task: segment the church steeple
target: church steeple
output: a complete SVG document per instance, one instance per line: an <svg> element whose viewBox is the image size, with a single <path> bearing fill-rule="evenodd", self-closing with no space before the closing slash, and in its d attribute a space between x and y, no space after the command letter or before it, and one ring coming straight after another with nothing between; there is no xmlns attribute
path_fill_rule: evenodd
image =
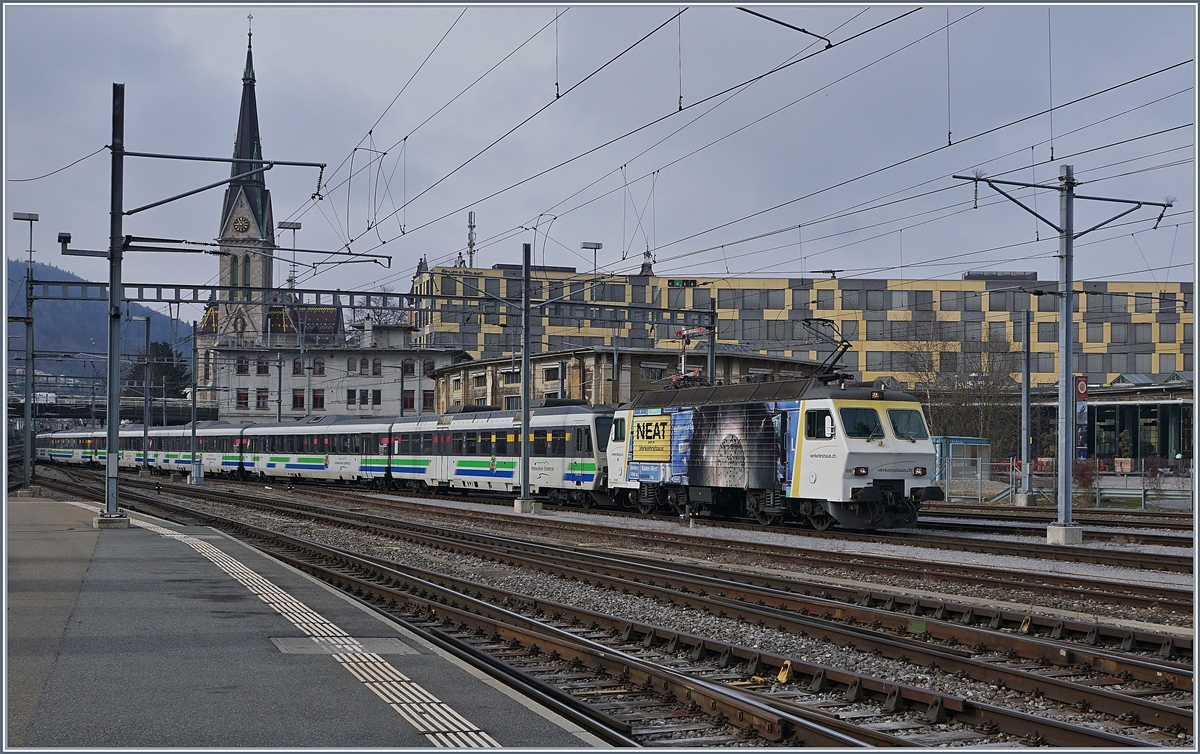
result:
<svg viewBox="0 0 1200 754"><path fill-rule="evenodd" d="M233 156L235 160L261 160L262 156L255 90L256 81L252 57L252 31L249 31L246 63L242 80L243 86L237 132ZM273 242L273 230L270 226L270 199L262 173L250 177L233 181L227 190L223 211L223 219L227 219L239 194L244 192L259 233L264 240ZM242 174L261 166L258 162L232 162L231 176Z"/></svg>

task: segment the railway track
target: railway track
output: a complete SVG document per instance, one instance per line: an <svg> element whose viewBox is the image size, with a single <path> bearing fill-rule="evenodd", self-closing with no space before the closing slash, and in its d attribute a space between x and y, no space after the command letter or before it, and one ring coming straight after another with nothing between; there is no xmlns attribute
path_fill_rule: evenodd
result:
<svg viewBox="0 0 1200 754"><path fill-rule="evenodd" d="M1131 695L1105 691L1101 686L1120 684L1124 678L1113 682L1111 674L1106 679L1097 675L1097 666L1121 674L1131 674L1129 668L1136 667L1135 673L1156 673L1170 672L1175 683L1190 688L1190 669L1146 663L1101 651L1086 650L1062 664L1047 662L1044 653L1031 665L1011 643L1005 652L981 659L954 647L933 649L926 643L907 637L877 636L880 632L857 627L869 619L881 629L921 635L941 634L943 638L956 637L969 630L982 639L987 632L964 625L952 631L936 618L925 618L917 631L912 614L904 618L904 627L898 625L892 611L871 607L869 595L864 605L846 604L824 598L810 599L765 587L755 587L719 580L714 577L680 573L643 564L606 560L592 552L590 565L584 565L581 552L455 531L451 541L441 541L441 547L463 549L471 539L471 548L488 547L477 554L531 567L559 569L560 574L605 584L609 589L634 589L646 593L656 589L658 598L701 606L705 611L727 610L746 621L780 622L780 627L795 633L820 631L838 637L829 640L896 656L921 665L935 665L945 672L951 670L984 680L999 680L1006 687L1043 695L1048 699L1105 712L1111 715L1153 724L1165 730L1190 729L1191 712L1148 700L1144 696L1166 693L1163 689L1135 688ZM636 627L631 622L619 631L626 641L639 639L644 649L652 650L660 639L669 647L679 650L680 642L694 647L695 661L719 652L719 667L729 667L734 658L743 660L746 667L739 682L744 686L764 686L773 689L780 684L766 682L761 671L771 661L745 648L713 646L710 640L673 634L671 630L652 626ZM925 715L938 719L934 701L926 701L928 690L900 691L898 686L880 681L883 686L874 690L875 695L884 694L884 712L891 714L914 703L929 704ZM405 531L396 531L397 521L373 522L377 535L385 525L387 536L409 539L419 536L427 543L444 536L439 528L405 525ZM322 516L325 521L343 526L363 526L364 516L347 516L346 511L322 512L292 503L288 509L309 516ZM846 688L841 694L843 702L854 703L859 697L870 698L873 679L848 678ZM437 574L423 573L421 579L436 580L454 594L481 589L480 585L451 579ZM823 668L810 669L809 692L819 691L830 676ZM1028 638L1022 652L1053 652L1044 641ZM830 616L816 619L808 615L814 609L826 609ZM900 726L898 730L908 723L896 720L876 720L881 725ZM1010 720L996 730L1013 731L1021 727ZM829 621L833 610L850 625ZM783 658L778 663L780 675L786 675L784 663L797 658ZM680 583L649 584L646 579L674 580ZM775 607L768 607L762 598L782 600ZM274 501L266 503L260 500L257 505L279 509ZM372 567L391 568L388 564L372 560ZM1083 684L1063 679L1082 676ZM983 721L982 730L999 723ZM751 604L750 597L758 597L762 605ZM590 625L604 625L594 615ZM1036 733L1049 743L1055 743L1043 733ZM493 593L491 599L501 599L500 593ZM606 630L613 632L618 628L610 624ZM1016 656L1016 668L1008 666ZM802 662L787 667L804 667ZM555 611L563 615L561 605ZM842 671L829 669L833 675ZM992 631L995 637L1004 633Z"/></svg>
<svg viewBox="0 0 1200 754"><path fill-rule="evenodd" d="M1094 509L1074 507L1071 514L1078 522L1095 526L1152 528L1185 531L1193 531L1195 524L1194 515L1189 511L1122 509ZM922 504L921 517L939 517L1049 524L1057 518L1057 511L1044 508L1024 508L994 505L986 506L926 502Z"/></svg>
<svg viewBox="0 0 1200 754"><path fill-rule="evenodd" d="M856 552L851 553L771 546L738 541L736 551L738 555L777 561L786 568L823 569L924 580L935 580L1051 596L1063 600L1093 600L1138 608L1176 610L1189 613L1193 610L1193 590L1163 584L1149 585L1084 576L1002 570L986 566ZM513 514L497 509L496 520L513 520L525 531L541 531L561 538L566 531L578 537L587 535L628 542L635 547L671 548L672 553L693 552L699 558L730 555L730 540L690 530L676 534L641 531L599 523L562 522ZM303 494L315 496L345 508L344 500L356 500L365 505L384 505L391 510L425 513L432 507L426 498L412 498L322 485L303 485L297 488ZM1144 561L1135 554L1125 556L1121 565L1137 569L1154 568L1152 557ZM223 481L222 485L234 490L254 486L256 496L262 485ZM1027 557L1040 558L1046 545L1019 551ZM153 482L123 478L122 485L155 486ZM939 539L936 546L946 548L954 543ZM450 498L456 500L480 502L479 498ZM434 505L450 516L455 510ZM759 526L737 527L762 530Z"/></svg>

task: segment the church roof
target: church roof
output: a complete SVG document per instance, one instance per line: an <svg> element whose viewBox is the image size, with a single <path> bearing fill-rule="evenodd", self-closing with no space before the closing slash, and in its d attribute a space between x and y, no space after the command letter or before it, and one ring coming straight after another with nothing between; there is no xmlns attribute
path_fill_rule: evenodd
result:
<svg viewBox="0 0 1200 754"><path fill-rule="evenodd" d="M308 307L295 309L285 306L270 306L268 313L271 333L297 333L299 324L303 323L306 335L338 335L341 331L341 310L337 307Z"/></svg>
<svg viewBox="0 0 1200 754"><path fill-rule="evenodd" d="M255 75L253 66L251 37L248 45L243 80L243 88L233 158L237 160L262 160L262 154L255 91ZM228 217L240 192L244 191L249 205L263 238L269 242L273 242L272 233L268 232L270 200L263 175L260 173L250 177L232 181L226 191L222 217L223 223ZM240 175L262 166L252 162L233 162L230 176Z"/></svg>

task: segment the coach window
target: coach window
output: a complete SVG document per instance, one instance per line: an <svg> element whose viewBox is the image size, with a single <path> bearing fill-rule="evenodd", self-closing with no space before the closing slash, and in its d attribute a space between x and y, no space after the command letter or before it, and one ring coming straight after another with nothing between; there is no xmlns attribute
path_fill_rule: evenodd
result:
<svg viewBox="0 0 1200 754"><path fill-rule="evenodd" d="M832 414L827 410L815 410L805 412L805 435L807 439L831 439L834 435L834 428Z"/></svg>
<svg viewBox="0 0 1200 754"><path fill-rule="evenodd" d="M489 432L485 432L480 434L479 447L479 455L484 456L491 456L493 453L493 434Z"/></svg>
<svg viewBox="0 0 1200 754"><path fill-rule="evenodd" d="M547 454L547 443L549 431L536 431L531 434L533 434L533 446L532 455L539 457L545 457Z"/></svg>
<svg viewBox="0 0 1200 754"><path fill-rule="evenodd" d="M463 454L469 456L473 456L477 454L477 433L473 432L465 433L464 440L464 445Z"/></svg>
<svg viewBox="0 0 1200 754"><path fill-rule="evenodd" d="M401 434L399 440L399 453L403 455L407 455L411 453L411 435L407 434Z"/></svg>
<svg viewBox="0 0 1200 754"><path fill-rule="evenodd" d="M496 434L494 449L494 454L498 456L507 456L509 452L508 449L508 434L501 432Z"/></svg>
<svg viewBox="0 0 1200 754"><path fill-rule="evenodd" d="M451 454L456 455L463 455L463 433L452 433L451 438Z"/></svg>
<svg viewBox="0 0 1200 754"><path fill-rule="evenodd" d="M422 454L426 455L430 455L434 454L434 441L432 433L425 433L421 435L422 441Z"/></svg>
<svg viewBox="0 0 1200 754"><path fill-rule="evenodd" d="M551 440L550 455L553 457L566 457L566 434L565 430L554 430L551 435Z"/></svg>
<svg viewBox="0 0 1200 754"><path fill-rule="evenodd" d="M623 417L615 420L614 425L613 439L618 442L624 442L626 439L626 421Z"/></svg>

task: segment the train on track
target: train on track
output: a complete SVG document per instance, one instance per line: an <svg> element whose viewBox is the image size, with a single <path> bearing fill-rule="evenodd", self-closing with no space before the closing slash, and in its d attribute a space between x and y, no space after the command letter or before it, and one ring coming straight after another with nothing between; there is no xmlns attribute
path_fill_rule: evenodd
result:
<svg viewBox="0 0 1200 754"><path fill-rule="evenodd" d="M936 455L917 399L888 387L812 378L804 380L646 392L621 407L590 406L581 401L548 399L530 404L530 490L536 498L558 503L625 507L649 514L668 510L687 515L754 518L765 525L788 519L826 530L835 524L852 529L889 528L914 523L922 500L943 500L942 490L928 481ZM510 495L520 491L520 413L487 406L460 406L445 414L376 420L339 416L316 416L292 422L265 424L202 423L197 426L198 460L206 474L351 483L382 489L462 491ZM146 467L159 472L191 469L191 425L149 429L145 460L141 425L127 425L120 429L120 468ZM106 463L105 430L91 428L38 434L37 461L79 465Z"/></svg>

